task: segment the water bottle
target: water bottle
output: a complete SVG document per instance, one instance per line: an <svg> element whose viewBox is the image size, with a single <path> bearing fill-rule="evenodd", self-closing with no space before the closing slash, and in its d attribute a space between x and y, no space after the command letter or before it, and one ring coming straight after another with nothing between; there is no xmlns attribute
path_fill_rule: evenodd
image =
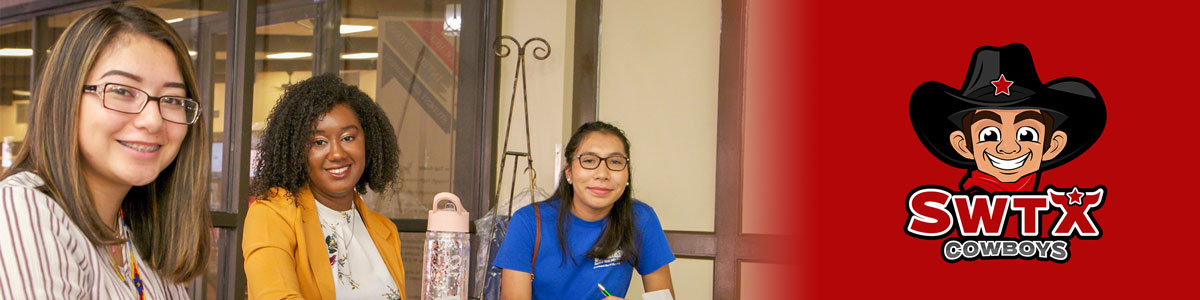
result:
<svg viewBox="0 0 1200 300"><path fill-rule="evenodd" d="M469 214L462 206L458 197L453 194L444 192L437 194L434 198L433 210L428 211L428 224L423 257L422 300L438 300L453 299L466 300L468 295L468 282L470 245L469 234Z"/></svg>

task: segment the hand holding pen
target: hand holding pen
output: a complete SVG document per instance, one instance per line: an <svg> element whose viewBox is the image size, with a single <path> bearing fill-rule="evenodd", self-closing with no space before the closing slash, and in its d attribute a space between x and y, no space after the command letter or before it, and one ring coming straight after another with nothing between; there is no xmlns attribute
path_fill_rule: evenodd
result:
<svg viewBox="0 0 1200 300"><path fill-rule="evenodd" d="M603 293L606 297L600 300L623 300L623 298L612 296L610 292L608 292L602 284L598 283L597 284L597 285L601 293Z"/></svg>

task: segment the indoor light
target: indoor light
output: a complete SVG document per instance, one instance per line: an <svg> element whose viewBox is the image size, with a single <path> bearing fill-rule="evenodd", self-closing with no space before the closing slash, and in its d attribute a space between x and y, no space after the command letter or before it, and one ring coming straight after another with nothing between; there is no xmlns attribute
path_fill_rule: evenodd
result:
<svg viewBox="0 0 1200 300"><path fill-rule="evenodd" d="M310 57L312 54L309 52L284 52L280 53L270 54L265 57L271 59L288 59L301 58Z"/></svg>
<svg viewBox="0 0 1200 300"><path fill-rule="evenodd" d="M32 56L33 50L28 48L2 48L0 51L0 56L19 57L23 57Z"/></svg>
<svg viewBox="0 0 1200 300"><path fill-rule="evenodd" d="M454 35L461 30L462 21L461 10L461 4L447 4L445 14L445 19L443 29L447 33L454 33L450 35Z"/></svg>
<svg viewBox="0 0 1200 300"><path fill-rule="evenodd" d="M342 59L374 59L378 57L378 53L375 53L363 52L361 53L357 53L347 54L341 55Z"/></svg>
<svg viewBox="0 0 1200 300"><path fill-rule="evenodd" d="M374 26L362 25L340 25L340 34L347 34L368 31L374 29Z"/></svg>

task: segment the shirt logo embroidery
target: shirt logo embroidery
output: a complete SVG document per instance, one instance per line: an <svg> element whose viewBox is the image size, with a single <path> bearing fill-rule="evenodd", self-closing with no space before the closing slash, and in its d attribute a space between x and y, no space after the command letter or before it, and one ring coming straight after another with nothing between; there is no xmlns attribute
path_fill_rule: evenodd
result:
<svg viewBox="0 0 1200 300"><path fill-rule="evenodd" d="M621 263L620 260L622 256L622 251L617 249L614 253L607 258L602 260L598 258L594 260L594 265L593 269L597 269L602 268L618 265Z"/></svg>

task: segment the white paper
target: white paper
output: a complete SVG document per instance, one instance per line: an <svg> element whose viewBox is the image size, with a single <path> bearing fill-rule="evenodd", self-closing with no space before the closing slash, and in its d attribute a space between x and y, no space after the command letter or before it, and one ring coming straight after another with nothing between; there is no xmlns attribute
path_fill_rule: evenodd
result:
<svg viewBox="0 0 1200 300"><path fill-rule="evenodd" d="M661 290L650 292L643 294L643 300L674 300L671 294L669 288Z"/></svg>

